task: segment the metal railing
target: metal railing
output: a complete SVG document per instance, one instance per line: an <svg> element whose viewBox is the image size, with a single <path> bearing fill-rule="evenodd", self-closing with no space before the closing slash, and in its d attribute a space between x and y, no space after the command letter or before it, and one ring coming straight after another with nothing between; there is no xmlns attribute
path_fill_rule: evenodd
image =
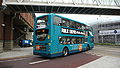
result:
<svg viewBox="0 0 120 68"><path fill-rule="evenodd" d="M120 5L120 0L3 0L3 3L7 4L8 3L38 3L51 4L57 4L55 5L60 4L63 5L61 4L70 5L86 5L99 6L110 6L119 7Z"/></svg>

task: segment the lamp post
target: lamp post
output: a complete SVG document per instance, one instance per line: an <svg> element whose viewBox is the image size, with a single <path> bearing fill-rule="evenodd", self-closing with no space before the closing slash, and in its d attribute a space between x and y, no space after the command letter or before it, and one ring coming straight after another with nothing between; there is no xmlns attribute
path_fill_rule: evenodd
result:
<svg viewBox="0 0 120 68"><path fill-rule="evenodd" d="M3 49L5 46L5 27L6 25L4 23L0 25L3 27Z"/></svg>
<svg viewBox="0 0 120 68"><path fill-rule="evenodd" d="M99 31L103 30L102 29L102 17L103 16L99 15L99 18L97 18L99 25ZM102 34L101 37L101 43L104 43L103 39L104 39Z"/></svg>

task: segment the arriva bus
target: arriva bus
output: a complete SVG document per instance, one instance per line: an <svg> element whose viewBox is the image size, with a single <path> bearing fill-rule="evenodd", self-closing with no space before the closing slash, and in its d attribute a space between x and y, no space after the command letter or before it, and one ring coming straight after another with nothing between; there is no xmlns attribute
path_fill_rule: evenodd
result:
<svg viewBox="0 0 120 68"><path fill-rule="evenodd" d="M94 38L92 30L92 28L83 23L70 19L60 16L56 14L50 13L52 14L49 14L37 17L35 20L34 27L34 37L33 42L34 40L33 46L34 44L33 54L35 55L39 55L45 57L50 57L63 56L67 56L69 54L83 51L91 49L94 47L94 43L93 38Z"/></svg>

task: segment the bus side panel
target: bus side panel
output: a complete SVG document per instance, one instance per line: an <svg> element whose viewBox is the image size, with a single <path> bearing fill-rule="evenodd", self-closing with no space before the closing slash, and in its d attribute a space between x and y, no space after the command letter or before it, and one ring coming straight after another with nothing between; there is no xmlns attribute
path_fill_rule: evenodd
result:
<svg viewBox="0 0 120 68"><path fill-rule="evenodd" d="M86 51L87 44L85 43L81 44L75 44L71 45L72 47L71 48L73 49L69 50L70 53L74 53L79 52ZM70 45L69 44L69 46L70 46Z"/></svg>
<svg viewBox="0 0 120 68"><path fill-rule="evenodd" d="M52 30L53 34L52 35L51 34L52 38L51 51L51 53L59 53L59 40L60 30L60 26L53 25L53 29Z"/></svg>

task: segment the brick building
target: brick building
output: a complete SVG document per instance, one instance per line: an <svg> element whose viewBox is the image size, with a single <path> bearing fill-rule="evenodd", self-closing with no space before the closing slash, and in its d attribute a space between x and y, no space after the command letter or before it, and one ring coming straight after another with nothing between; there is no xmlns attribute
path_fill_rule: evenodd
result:
<svg viewBox="0 0 120 68"><path fill-rule="evenodd" d="M2 0L0 0L0 52L3 52L5 50L11 50L14 48L12 47L17 47L18 45L19 40L22 39L22 40L24 39L28 39L32 40L32 33L34 21L34 14L28 13L12 13L12 11L7 8L6 9L2 9L5 7L3 6L2 5Z"/></svg>

